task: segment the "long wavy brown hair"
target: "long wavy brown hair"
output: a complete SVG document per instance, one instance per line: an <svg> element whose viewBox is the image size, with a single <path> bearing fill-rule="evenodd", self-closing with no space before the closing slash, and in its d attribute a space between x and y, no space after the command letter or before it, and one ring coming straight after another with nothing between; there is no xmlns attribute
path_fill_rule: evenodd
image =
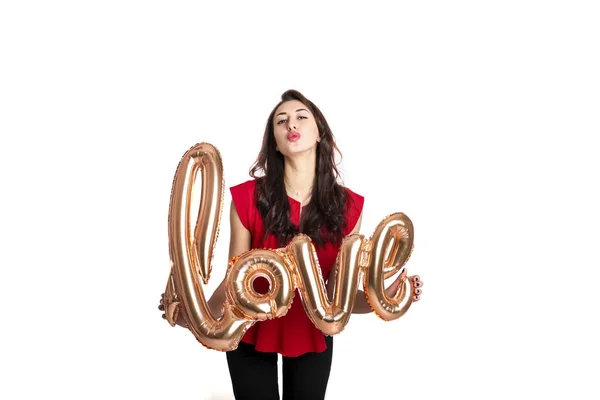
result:
<svg viewBox="0 0 600 400"><path fill-rule="evenodd" d="M280 102L273 108L266 125L261 149L255 162L250 169L250 176L257 180L255 195L255 201L265 224L265 239L271 233L279 240L279 246L285 246L297 233L303 233L309 236L317 247L329 242L339 245L343 236L343 230L346 226L345 211L348 198L346 190L337 182L340 175L335 162L335 152L342 156L327 121L317 106L297 90L287 90L282 94ZM303 210L299 227L294 226L290 219L290 209L284 182L284 156L276 150L273 119L276 110L283 102L297 100L303 103L315 117L320 139L316 151L315 182L313 186L310 203Z"/></svg>

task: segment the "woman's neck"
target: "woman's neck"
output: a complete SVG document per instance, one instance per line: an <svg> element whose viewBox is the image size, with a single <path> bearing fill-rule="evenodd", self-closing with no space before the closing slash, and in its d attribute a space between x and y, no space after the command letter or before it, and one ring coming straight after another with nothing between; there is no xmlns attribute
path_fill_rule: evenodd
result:
<svg viewBox="0 0 600 400"><path fill-rule="evenodd" d="M299 154L292 158L286 158L284 170L284 181L288 189L291 193L293 197L305 197L311 193L315 178L316 152L312 151L303 154Z"/></svg>

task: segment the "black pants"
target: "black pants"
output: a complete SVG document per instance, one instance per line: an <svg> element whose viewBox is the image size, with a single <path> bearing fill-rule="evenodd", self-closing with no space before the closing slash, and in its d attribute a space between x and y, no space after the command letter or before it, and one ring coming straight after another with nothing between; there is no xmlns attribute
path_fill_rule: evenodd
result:
<svg viewBox="0 0 600 400"><path fill-rule="evenodd" d="M256 351L253 345L240 342L237 349L226 353L227 360L233 387L234 395L236 400L279 400L278 379L278 371L277 367L278 353L265 353ZM323 353L307 353L297 357L283 357L283 400L320 400L324 399L332 362L333 340L332 336L325 336L327 348Z"/></svg>

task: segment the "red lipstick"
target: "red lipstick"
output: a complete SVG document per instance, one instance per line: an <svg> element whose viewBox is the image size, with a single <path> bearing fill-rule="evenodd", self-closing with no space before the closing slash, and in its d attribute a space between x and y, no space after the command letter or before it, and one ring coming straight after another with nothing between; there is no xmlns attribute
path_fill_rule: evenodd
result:
<svg viewBox="0 0 600 400"><path fill-rule="evenodd" d="M288 140L294 142L298 140L301 136L300 133L299 133L295 131L290 131L287 136Z"/></svg>

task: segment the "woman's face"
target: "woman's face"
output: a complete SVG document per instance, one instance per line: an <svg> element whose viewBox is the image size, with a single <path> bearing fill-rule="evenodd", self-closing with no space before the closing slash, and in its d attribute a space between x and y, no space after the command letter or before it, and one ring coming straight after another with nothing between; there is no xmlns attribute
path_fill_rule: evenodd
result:
<svg viewBox="0 0 600 400"><path fill-rule="evenodd" d="M313 149L316 145L319 135L317 124L313 115L303 103L297 100L291 100L283 103L276 109L273 123L275 140L279 150L283 155L287 156Z"/></svg>

